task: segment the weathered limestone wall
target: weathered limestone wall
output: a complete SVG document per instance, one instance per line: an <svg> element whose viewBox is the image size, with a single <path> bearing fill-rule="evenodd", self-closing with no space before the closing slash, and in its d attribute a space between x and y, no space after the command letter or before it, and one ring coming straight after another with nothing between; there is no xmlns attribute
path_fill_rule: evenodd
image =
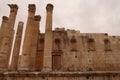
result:
<svg viewBox="0 0 120 80"><path fill-rule="evenodd" d="M3 18L2 24L0 30L0 51L2 47L3 40L6 35L8 27L8 17L4 16L3 16L2 20ZM3 61L7 60L6 59L5 57L7 56L4 54L0 53L0 65L1 63L0 68L2 69L7 67L5 63L8 63ZM4 51L4 48L3 49Z"/></svg>
<svg viewBox="0 0 120 80"><path fill-rule="evenodd" d="M17 70L19 57L20 48L22 36L23 29L23 25L24 23L23 22L19 22L18 25L18 29L17 30L15 42L13 51L11 64L10 67L11 70Z"/></svg>
<svg viewBox="0 0 120 80"><path fill-rule="evenodd" d="M81 36L80 31L71 30L67 30L67 35L68 39L67 44L68 48L67 46L66 56L64 57L65 61L65 69L69 71L79 71L77 70L81 67L79 66L83 64L81 64L82 62L81 57L82 57L81 53L82 49L80 37ZM67 63L68 60L72 63L70 64ZM66 58L67 57L69 58Z"/></svg>
<svg viewBox="0 0 120 80"><path fill-rule="evenodd" d="M81 33L78 31L73 30L61 31L61 29L56 29L58 30L53 31L53 37L52 58L52 67L56 67L57 68L57 65L62 66L59 69L53 69L53 71L87 71L119 71L120 65L120 50L120 37L118 36L108 36L107 34L103 33L96 34L88 33ZM93 39L94 41L94 47L92 44L88 44L89 39ZM104 40L105 42L106 38L109 42L109 46L107 43L108 48L107 50ZM93 46L95 49L91 50L90 51L89 47ZM57 59L53 60L55 55L56 55ZM57 54L61 58L58 60ZM56 40L58 41L56 44ZM56 62L56 63L54 62L55 60Z"/></svg>
<svg viewBox="0 0 120 80"><path fill-rule="evenodd" d="M88 50L88 46L87 41L83 40L85 41L83 41L85 44L84 50L81 52L84 54L82 59L83 59L84 62L83 64L88 68L88 70L90 69L94 71L97 71L95 70L100 71L119 71L120 65L119 59L120 55L120 51L118 49L118 45L117 41L120 40L116 38L111 36L108 36L104 34L85 34L86 38L86 40L90 39L88 38L93 38L95 42L95 50L93 51ZM110 41L110 45L107 45L111 48L106 50L105 47L105 45L104 40L107 39ZM88 63L84 64L86 62Z"/></svg>
<svg viewBox="0 0 120 80"><path fill-rule="evenodd" d="M115 71L119 70L119 65L120 63L118 62L119 60L119 46L120 44L119 39L120 37L118 36L108 36L104 33L105 34L87 34L81 33L78 31L73 30L69 30L68 29L67 34L65 30L57 29L58 30L53 31L53 39L52 44L53 42L52 51L52 57L53 59L53 55L60 55L61 57L61 61L58 62L58 65L62 67L56 71L112 71L116 70ZM95 40L95 50L89 50L88 47L88 41L91 37L92 38ZM104 41L107 37L108 40L110 40L110 44L111 48L110 50L105 50L105 45ZM74 47L72 47L70 40L74 39L76 40L76 49L71 50L75 47L75 44ZM59 40L60 41L60 45L56 44L55 40ZM52 59L52 69L54 64L53 60ZM69 60L70 62L70 63L68 62ZM57 66L57 63L56 64Z"/></svg>

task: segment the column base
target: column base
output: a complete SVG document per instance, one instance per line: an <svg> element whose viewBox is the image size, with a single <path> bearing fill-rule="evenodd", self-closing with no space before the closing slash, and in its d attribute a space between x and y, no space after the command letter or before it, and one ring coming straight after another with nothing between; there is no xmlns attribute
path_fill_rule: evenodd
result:
<svg viewBox="0 0 120 80"><path fill-rule="evenodd" d="M29 71L29 68L18 68L19 71Z"/></svg>
<svg viewBox="0 0 120 80"><path fill-rule="evenodd" d="M7 68L0 68L0 72L9 71L9 69Z"/></svg>
<svg viewBox="0 0 120 80"><path fill-rule="evenodd" d="M51 72L52 70L52 68L48 67L42 67L44 68L40 71L45 72Z"/></svg>

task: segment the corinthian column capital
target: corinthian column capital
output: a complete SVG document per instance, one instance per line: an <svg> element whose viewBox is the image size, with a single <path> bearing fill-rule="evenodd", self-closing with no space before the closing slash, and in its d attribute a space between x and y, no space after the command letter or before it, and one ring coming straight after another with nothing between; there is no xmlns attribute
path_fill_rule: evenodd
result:
<svg viewBox="0 0 120 80"><path fill-rule="evenodd" d="M36 9L36 8L35 4L29 4L28 8L30 9L27 11L35 13Z"/></svg>
<svg viewBox="0 0 120 80"><path fill-rule="evenodd" d="M19 7L15 4L8 4L8 5L10 8L10 12L17 12L18 8Z"/></svg>
<svg viewBox="0 0 120 80"><path fill-rule="evenodd" d="M54 7L52 4L47 4L46 9L48 11L52 12Z"/></svg>

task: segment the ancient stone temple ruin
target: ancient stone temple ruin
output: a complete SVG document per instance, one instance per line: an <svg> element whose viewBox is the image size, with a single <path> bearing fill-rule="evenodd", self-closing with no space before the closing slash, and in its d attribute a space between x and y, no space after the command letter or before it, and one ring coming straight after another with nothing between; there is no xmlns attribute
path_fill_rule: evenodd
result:
<svg viewBox="0 0 120 80"><path fill-rule="evenodd" d="M35 15L36 8L35 4L29 4L28 7L28 16L27 23L28 24L24 25L24 23L20 21L18 25L17 33L14 33L14 26L18 9L18 6L15 4L9 4L10 9L10 13L9 17L3 16L0 31L0 80L120 80L120 36L110 36L106 33L80 33L80 31L72 30L61 28L57 28L54 30L52 30L52 18L53 10L54 8L52 4L47 4L46 9L46 20L45 33L41 33L39 29L40 28L40 24L41 16L39 15ZM23 29L23 26L27 26L26 27L22 51L22 55L19 55ZM13 42L13 40L14 34L16 34L14 43L13 52L12 54L11 51ZM11 59L11 63L9 66L10 55L13 54Z"/></svg>

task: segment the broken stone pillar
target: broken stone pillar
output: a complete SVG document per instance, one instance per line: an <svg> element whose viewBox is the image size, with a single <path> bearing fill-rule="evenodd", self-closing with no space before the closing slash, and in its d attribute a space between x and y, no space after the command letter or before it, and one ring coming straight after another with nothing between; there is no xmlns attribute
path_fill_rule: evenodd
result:
<svg viewBox="0 0 120 80"><path fill-rule="evenodd" d="M5 35L3 37L0 48L0 55L2 55L2 58L0 58L2 61L0 63L0 70L7 70L8 68L9 60L12 46L13 39L14 33L14 26L17 13L18 7L16 4L10 4L8 5L10 8L10 14L9 17L8 22L7 26L6 24L7 28L5 31Z"/></svg>
<svg viewBox="0 0 120 80"><path fill-rule="evenodd" d="M41 17L41 16L38 15L34 17L34 25L32 29L32 30L31 34L32 32L31 42L30 55L30 70L35 70L35 64L37 51L37 46L39 35L39 31L40 33L39 29L39 25Z"/></svg>
<svg viewBox="0 0 120 80"><path fill-rule="evenodd" d="M13 51L11 64L10 67L11 70L17 70L18 61L19 57L20 48L22 36L23 29L23 25L24 23L23 22L19 22L17 31L16 36L14 47Z"/></svg>
<svg viewBox="0 0 120 80"><path fill-rule="evenodd" d="M4 38L6 34L6 30L8 27L8 17L4 16L3 16L2 20L3 19L0 31L0 50L3 48L1 47L3 42L3 38ZM0 70L6 69L7 67L7 63L6 65L7 62L5 56L6 58L6 54L5 54L1 52L0 53Z"/></svg>
<svg viewBox="0 0 120 80"><path fill-rule="evenodd" d="M28 9L29 7L28 14L28 18L26 28L24 40L23 46L22 53L21 57L19 61L20 61L19 64L18 68L19 66L19 70L30 70L30 66L31 64L30 62L31 58L30 60L31 54L30 55L31 51L30 53L31 46L32 40L31 42L32 38L32 33L34 25L35 27L34 22L34 18L36 9L35 4L29 4L29 5Z"/></svg>
<svg viewBox="0 0 120 80"><path fill-rule="evenodd" d="M52 4L48 4L46 8L47 13L46 22L45 36L45 41L44 50L44 54L43 67L43 71L51 71L52 69L52 19L53 5Z"/></svg>

